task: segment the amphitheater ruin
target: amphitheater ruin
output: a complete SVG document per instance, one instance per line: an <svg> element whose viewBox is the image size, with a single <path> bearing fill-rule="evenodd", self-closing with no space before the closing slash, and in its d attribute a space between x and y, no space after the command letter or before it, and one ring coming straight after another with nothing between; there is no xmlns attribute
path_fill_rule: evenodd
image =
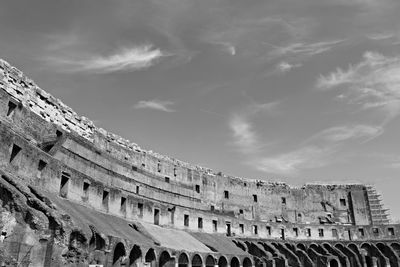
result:
<svg viewBox="0 0 400 267"><path fill-rule="evenodd" d="M95 126L89 119L79 116L67 106L41 89L21 72L4 61L0 61L0 191L1 212L0 266L125 266L224 267L283 266L304 267L323 266L340 267L400 266L400 225L390 224L387 213L373 187L360 184L326 185L307 184L301 187L293 187L286 184L233 177L142 149L137 145Z"/></svg>

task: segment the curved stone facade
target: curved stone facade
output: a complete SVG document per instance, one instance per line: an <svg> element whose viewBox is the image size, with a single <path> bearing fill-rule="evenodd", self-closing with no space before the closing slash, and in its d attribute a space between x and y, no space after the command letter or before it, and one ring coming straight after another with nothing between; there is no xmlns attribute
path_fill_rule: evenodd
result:
<svg viewBox="0 0 400 267"><path fill-rule="evenodd" d="M372 187L359 184L337 185L308 185L293 187L283 183L272 183L229 176L142 149L137 145L97 127L89 119L79 116L68 107L38 87L20 71L0 60L0 159L2 215L3 237L0 258L10 264L25 262L29 266L86 266L91 263L106 266L176 265L181 266L354 266L398 266L400 225L388 224L387 215Z"/></svg>

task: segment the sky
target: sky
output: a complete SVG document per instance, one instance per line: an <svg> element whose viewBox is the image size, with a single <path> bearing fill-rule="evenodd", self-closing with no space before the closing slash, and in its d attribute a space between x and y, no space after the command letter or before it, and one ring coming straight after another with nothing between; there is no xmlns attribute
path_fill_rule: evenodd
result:
<svg viewBox="0 0 400 267"><path fill-rule="evenodd" d="M124 137L147 149L234 176L285 182L294 185L309 183L364 183L374 185L383 196L383 202L391 211L393 220L400 219L399 193L400 149L399 139L400 127L400 0L112 0L3 0L0 4L0 57L23 71L41 87L99 126Z"/></svg>

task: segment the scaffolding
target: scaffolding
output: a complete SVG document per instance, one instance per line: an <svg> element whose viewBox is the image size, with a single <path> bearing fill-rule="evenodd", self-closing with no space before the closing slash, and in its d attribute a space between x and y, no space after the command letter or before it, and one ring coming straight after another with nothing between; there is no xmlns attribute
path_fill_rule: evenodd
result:
<svg viewBox="0 0 400 267"><path fill-rule="evenodd" d="M390 222L388 211L388 209L385 209L383 205L382 200L380 195L373 186L367 186L367 192L370 209L371 214L372 224L375 225L389 224Z"/></svg>

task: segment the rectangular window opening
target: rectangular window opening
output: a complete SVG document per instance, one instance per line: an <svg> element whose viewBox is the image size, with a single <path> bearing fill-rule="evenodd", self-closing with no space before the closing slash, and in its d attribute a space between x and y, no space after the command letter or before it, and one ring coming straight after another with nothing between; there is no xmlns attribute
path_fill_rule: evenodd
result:
<svg viewBox="0 0 400 267"><path fill-rule="evenodd" d="M281 199L282 204L286 204L286 199L287 198L283 197Z"/></svg>
<svg viewBox="0 0 400 267"><path fill-rule="evenodd" d="M184 217L184 226L188 227L189 225L189 215L185 214Z"/></svg>
<svg viewBox="0 0 400 267"><path fill-rule="evenodd" d="M199 217L198 220L198 229L203 229L203 218Z"/></svg>
<svg viewBox="0 0 400 267"><path fill-rule="evenodd" d="M138 186L136 186L136 194L139 194L140 190L140 187Z"/></svg>
<svg viewBox="0 0 400 267"><path fill-rule="evenodd" d="M10 101L8 103L7 117L9 117L13 115L14 111L15 110L17 106L14 102Z"/></svg>
<svg viewBox="0 0 400 267"><path fill-rule="evenodd" d="M19 145L13 144L12 148L9 162L11 163L20 152L22 150L21 147L17 146Z"/></svg>
<svg viewBox="0 0 400 267"><path fill-rule="evenodd" d="M253 202L257 203L258 201L258 197L255 193L253 196Z"/></svg>
<svg viewBox="0 0 400 267"><path fill-rule="evenodd" d="M211 211L214 211L215 210L215 206L213 205L211 205L210 208Z"/></svg>
<svg viewBox="0 0 400 267"><path fill-rule="evenodd" d="M89 192L89 188L90 184L86 182L84 182L83 185L83 193L84 197L88 197Z"/></svg>
<svg viewBox="0 0 400 267"><path fill-rule="evenodd" d="M375 236L379 236L379 229L377 228L373 228L372 231Z"/></svg>
<svg viewBox="0 0 400 267"><path fill-rule="evenodd" d="M177 175L177 171L176 167L174 167L173 172L174 177L178 176Z"/></svg>
<svg viewBox="0 0 400 267"><path fill-rule="evenodd" d="M161 170L161 164L162 163L158 162L157 166L157 170L160 174Z"/></svg>
<svg viewBox="0 0 400 267"><path fill-rule="evenodd" d="M322 229L318 229L319 237L324 237L324 230Z"/></svg>
<svg viewBox="0 0 400 267"><path fill-rule="evenodd" d="M165 177L165 181L166 183L170 183L170 178L169 177Z"/></svg>
<svg viewBox="0 0 400 267"><path fill-rule="evenodd" d="M254 235L258 235L258 226L257 225L253 225L252 227L253 229L253 233Z"/></svg>
<svg viewBox="0 0 400 267"><path fill-rule="evenodd" d="M271 236L271 226L266 226L267 235L270 236Z"/></svg>
<svg viewBox="0 0 400 267"><path fill-rule="evenodd" d="M154 223L155 225L159 225L160 214L160 210L158 209L154 209Z"/></svg>
<svg viewBox="0 0 400 267"><path fill-rule="evenodd" d="M293 228L294 235L297 237L298 237L298 228Z"/></svg>
<svg viewBox="0 0 400 267"><path fill-rule="evenodd" d="M239 214L244 214L244 213L243 209L239 209Z"/></svg>
<svg viewBox="0 0 400 267"><path fill-rule="evenodd" d="M229 191L225 190L224 193L224 197L225 199L229 199Z"/></svg>
<svg viewBox="0 0 400 267"><path fill-rule="evenodd" d="M143 217L143 203L138 203L138 214L139 212L138 216L140 217Z"/></svg>
<svg viewBox="0 0 400 267"><path fill-rule="evenodd" d="M218 221L217 220L213 220L212 222L213 228L213 232L217 232L218 225Z"/></svg>
<svg viewBox="0 0 400 267"><path fill-rule="evenodd" d="M311 237L311 230L312 229L308 228L306 230L306 235L307 237Z"/></svg>
<svg viewBox="0 0 400 267"><path fill-rule="evenodd" d="M359 235L362 237L366 236L365 235L364 230L363 228L359 228L358 231L359 231Z"/></svg>
<svg viewBox="0 0 400 267"><path fill-rule="evenodd" d="M332 237L337 238L338 236L338 234L337 229L332 229Z"/></svg>
<svg viewBox="0 0 400 267"><path fill-rule="evenodd" d="M138 171L138 168L136 166L132 166L132 171L138 172L136 171Z"/></svg>
<svg viewBox="0 0 400 267"><path fill-rule="evenodd" d="M243 234L244 234L244 224L239 224L240 233Z"/></svg>
<svg viewBox="0 0 400 267"><path fill-rule="evenodd" d="M120 206L121 211L125 212L126 210L126 197L121 197Z"/></svg>
<svg viewBox="0 0 400 267"><path fill-rule="evenodd" d="M341 206L345 207L346 205L346 199L342 198L340 200L340 206Z"/></svg>
<svg viewBox="0 0 400 267"><path fill-rule="evenodd" d="M395 233L394 228L390 227L389 229L388 227L388 235L391 236L395 236Z"/></svg>
<svg viewBox="0 0 400 267"><path fill-rule="evenodd" d="M103 190L102 200L102 204L105 206L108 206L109 194L109 192L105 190Z"/></svg>
<svg viewBox="0 0 400 267"><path fill-rule="evenodd" d="M41 172L47 165L47 163L45 161L41 160L39 160L38 165L38 171Z"/></svg>
<svg viewBox="0 0 400 267"><path fill-rule="evenodd" d="M200 193L200 185L195 185L195 189L196 193Z"/></svg>
<svg viewBox="0 0 400 267"><path fill-rule="evenodd" d="M226 234L227 236L231 236L231 223L230 222L226 222Z"/></svg>
<svg viewBox="0 0 400 267"><path fill-rule="evenodd" d="M60 196L66 198L68 193L69 177L70 176L66 174L61 176L60 189Z"/></svg>
<svg viewBox="0 0 400 267"><path fill-rule="evenodd" d="M172 224L173 226L174 222L174 217L175 211L175 207L173 208L168 208L168 211L170 219L170 224Z"/></svg>
<svg viewBox="0 0 400 267"><path fill-rule="evenodd" d="M281 240L285 240L285 229L282 228L281 231Z"/></svg>

